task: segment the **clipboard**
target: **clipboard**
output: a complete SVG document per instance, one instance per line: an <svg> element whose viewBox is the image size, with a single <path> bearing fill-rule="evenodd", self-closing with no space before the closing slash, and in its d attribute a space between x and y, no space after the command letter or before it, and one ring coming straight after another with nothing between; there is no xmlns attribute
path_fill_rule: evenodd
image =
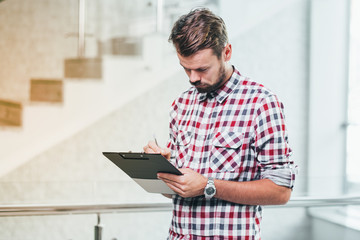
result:
<svg viewBox="0 0 360 240"><path fill-rule="evenodd" d="M163 181L157 178L157 173L168 173L178 175L182 175L182 173L165 158L160 154L153 154L130 152L103 152L103 155L106 157L122 170L146 191L151 193L174 194L176 193L168 187Z"/></svg>

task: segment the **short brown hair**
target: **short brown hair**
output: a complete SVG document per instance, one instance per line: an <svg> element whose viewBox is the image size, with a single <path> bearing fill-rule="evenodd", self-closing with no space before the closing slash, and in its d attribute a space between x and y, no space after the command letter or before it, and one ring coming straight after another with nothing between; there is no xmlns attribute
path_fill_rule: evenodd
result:
<svg viewBox="0 0 360 240"><path fill-rule="evenodd" d="M223 49L228 42L228 38L225 24L222 18L216 15L209 10L204 8L191 10L189 13L180 17L175 23L169 37L169 42L172 42L179 54L186 57L204 49L212 49L215 55L220 58Z"/></svg>

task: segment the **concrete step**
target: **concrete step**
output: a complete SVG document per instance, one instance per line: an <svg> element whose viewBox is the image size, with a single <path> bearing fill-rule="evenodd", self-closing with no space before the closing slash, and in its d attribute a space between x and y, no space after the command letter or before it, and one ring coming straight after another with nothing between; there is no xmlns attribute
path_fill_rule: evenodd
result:
<svg viewBox="0 0 360 240"><path fill-rule="evenodd" d="M65 79L63 83L63 104L37 104L31 103L27 105L23 106L23 124L21 128L15 129L5 129L0 132L0 144L1 148L0 155L0 176L9 172L32 158L38 154L48 149L58 143L68 138L114 111L139 96L149 91L153 86L170 77L181 70L175 56L173 54L161 62L151 66L147 60L139 57L105 57L102 62L103 75L101 81L92 79L83 79L79 80Z"/></svg>

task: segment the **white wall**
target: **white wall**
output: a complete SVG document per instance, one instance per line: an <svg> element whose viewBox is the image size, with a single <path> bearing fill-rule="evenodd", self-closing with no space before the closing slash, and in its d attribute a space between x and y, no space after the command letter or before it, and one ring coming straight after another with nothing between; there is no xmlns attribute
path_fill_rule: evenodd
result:
<svg viewBox="0 0 360 240"><path fill-rule="evenodd" d="M232 61L239 69L241 73L265 85L278 95L284 104L286 121L289 134L289 141L293 151L292 158L300 168L296 181L293 196L305 195L307 191L307 162L308 114L309 34L310 9L309 1L297 0L279 0L263 1L259 0L251 1L241 0L231 2L223 1L221 12L229 28L230 41L233 45L233 57ZM305 209L265 209L263 219L263 239L311 239L310 231L311 225ZM294 231L300 233L294 235Z"/></svg>
<svg viewBox="0 0 360 240"><path fill-rule="evenodd" d="M309 114L309 177L309 192L313 195L339 195L344 193L346 157L346 124L347 118L348 64L349 55L348 51L349 47L349 1L346 0L342 1L333 0L329 1L315 0L311 2L311 17L312 19L310 40L311 42L311 49L310 62L311 66L309 75L310 79L309 94L310 103Z"/></svg>
<svg viewBox="0 0 360 240"><path fill-rule="evenodd" d="M293 151L292 158L301 169L297 177L294 194L303 195L307 189L307 163L308 85L309 32L309 2L301 0L281 0L263 1L259 0L251 1L242 0L240 1L222 1L221 14L229 28L229 35L233 48L232 63L236 65L242 74L262 83L276 93L283 102L285 107L285 114L289 135L289 141Z"/></svg>

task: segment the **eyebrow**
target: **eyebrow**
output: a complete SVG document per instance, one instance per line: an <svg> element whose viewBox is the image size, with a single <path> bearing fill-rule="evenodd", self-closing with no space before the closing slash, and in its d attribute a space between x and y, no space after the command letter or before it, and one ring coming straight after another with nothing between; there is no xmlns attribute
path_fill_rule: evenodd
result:
<svg viewBox="0 0 360 240"><path fill-rule="evenodd" d="M187 68L180 63L181 66L186 70L203 71L206 70L210 67L208 66L203 66L195 69L191 69Z"/></svg>

